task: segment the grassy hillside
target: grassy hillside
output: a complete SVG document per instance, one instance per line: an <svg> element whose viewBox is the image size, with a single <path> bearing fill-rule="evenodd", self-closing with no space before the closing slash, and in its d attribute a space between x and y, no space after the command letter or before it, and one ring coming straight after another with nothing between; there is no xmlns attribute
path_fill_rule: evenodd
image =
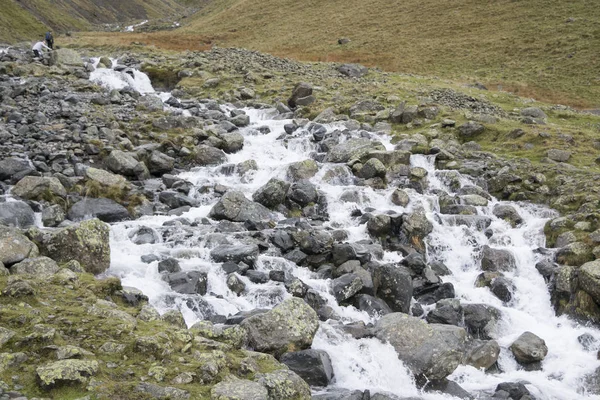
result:
<svg viewBox="0 0 600 400"><path fill-rule="evenodd" d="M581 107L600 107L600 25L600 9L596 0L581 0L570 2L559 0L496 0L492 1L470 0L408 0L392 2L381 0L308 0L300 2L293 0L216 0L196 14L184 28L187 32L207 36L220 46L239 46L306 60L333 61L353 61L390 70L445 77L465 81L479 80L493 89L502 89L556 103L565 103ZM336 40L342 37L350 38L351 42L340 47Z"/></svg>
<svg viewBox="0 0 600 400"><path fill-rule="evenodd" d="M88 30L99 24L122 22L145 19L158 19L168 17L180 13L185 9L177 0L132 0L128 1L114 0L4 0L0 17L0 41L12 42L16 40L27 39L32 40L38 37L50 27L58 32Z"/></svg>

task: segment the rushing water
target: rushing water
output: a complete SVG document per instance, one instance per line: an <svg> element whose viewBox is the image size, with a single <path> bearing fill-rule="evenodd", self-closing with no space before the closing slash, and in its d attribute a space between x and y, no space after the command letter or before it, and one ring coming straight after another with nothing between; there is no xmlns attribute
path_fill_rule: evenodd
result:
<svg viewBox="0 0 600 400"><path fill-rule="evenodd" d="M470 366L461 366L449 377L471 393L492 393L499 382L524 381L536 399L600 399L582 392L582 378L600 365L596 357L597 348L586 351L576 338L586 333L600 340L600 332L594 328L584 327L564 317L555 317L545 282L534 266L542 257L536 249L544 246L543 225L555 214L550 210L530 204L511 203L526 222L515 228L491 214L497 199L477 208L479 214L491 218L491 239L479 228L453 224L450 219L440 214L434 190L454 191L444 183L446 172L435 170L431 156L412 156L411 163L427 169L429 185L424 195L407 188L411 200L406 208L394 205L389 199L394 188L380 190L325 181L325 172L335 165L324 163L312 181L327 197L330 220L324 225L348 231L350 242L369 238L365 226L349 215L357 205L339 200L343 191L352 187L362 192L360 208L372 207L375 213L392 210L401 213L423 208L434 230L428 237L428 259L445 262L453 274L443 279L452 283L462 303L486 303L501 310L502 317L493 335L502 349L498 364L502 372L487 374ZM277 140L288 120L276 120L276 111L247 109L252 125L240 131L245 137L244 149L228 156L228 162L233 164L256 159L259 169L241 176L230 174L219 166L197 168L179 175L195 185L192 194L201 204L180 216L152 216L113 225L111 233L112 262L109 272L120 277L124 285L141 289L160 312L176 307L180 309L189 325L212 314L227 315L256 308L271 308L289 295L281 283L254 284L242 276L248 290L239 298L229 290L225 282L226 275L218 264L211 261L209 252L216 244L209 227L201 224L182 235L176 242L136 245L128 237L140 225L160 230L164 223L181 217L198 221L206 217L218 199L199 188L221 184L243 192L248 198L272 177L285 178L286 166L293 162L308 159L315 148L309 133L300 129L288 141ZM373 338L357 340L339 331L336 321L321 322L312 347L327 351L332 360L335 376L332 386L349 389L368 389L373 392L389 392L404 396L420 395L427 399L451 398L447 395L420 394L405 366L398 359L392 347ZM505 274L514 282L513 301L507 307L486 288L474 288L474 282L480 272L479 259L481 249L484 244L509 250L516 258L517 270ZM157 272L156 262L145 264L139 258L145 254L179 257L183 270L200 270L208 272L208 292L201 307L187 302L185 296L173 293ZM339 306L332 295L329 280L318 279L315 274L282 258L267 254L259 257L256 270L282 269L299 278L322 295L343 322L375 322L367 314L352 307ZM544 338L549 350L540 370L529 372L519 368L507 347L526 330ZM385 252L384 261L398 261L403 257L397 253ZM101 71L93 79L108 86L107 72ZM393 148L387 136L373 135L388 148ZM475 184L468 176L458 176L460 185ZM261 134L255 129L259 126L268 126L271 133ZM343 128L341 123L327 125L328 131Z"/></svg>

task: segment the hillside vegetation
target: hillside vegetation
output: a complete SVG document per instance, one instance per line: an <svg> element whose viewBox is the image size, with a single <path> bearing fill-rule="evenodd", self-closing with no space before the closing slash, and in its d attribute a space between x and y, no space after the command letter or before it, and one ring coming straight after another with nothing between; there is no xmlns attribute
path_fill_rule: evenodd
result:
<svg viewBox="0 0 600 400"><path fill-rule="evenodd" d="M129 1L109 0L4 0L0 17L0 41L35 40L49 28L61 32L83 30L91 30L99 24L123 22L146 19L158 19L174 15L181 12L184 8L176 0L133 0Z"/></svg>
<svg viewBox="0 0 600 400"><path fill-rule="evenodd" d="M378 0L311 0L299 2L291 0L216 0L196 14L183 30L212 38L219 46L240 46L304 60L331 61L352 61L389 70L439 76L466 81L479 80L493 89L502 89L556 103L563 103L583 107L600 107L600 59L596 51L600 48L600 9L594 0L567 2L559 0L497 0L493 1L467 0L446 1L436 0L408 0L397 2ZM351 39L346 45L338 45L337 40L343 37Z"/></svg>

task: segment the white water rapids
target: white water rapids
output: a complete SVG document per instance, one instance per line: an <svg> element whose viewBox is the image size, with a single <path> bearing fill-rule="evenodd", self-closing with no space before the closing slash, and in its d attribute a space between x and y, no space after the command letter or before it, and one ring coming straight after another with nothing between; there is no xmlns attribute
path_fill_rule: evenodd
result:
<svg viewBox="0 0 600 400"><path fill-rule="evenodd" d="M340 201L343 190L354 188L362 193L361 209L372 206L375 214L391 210L401 213L423 207L434 228L428 239L428 260L443 261L453 273L443 279L452 283L462 304L485 303L501 309L502 317L494 335L502 349L499 361L500 373L486 373L469 366L461 366L449 377L471 393L493 394L497 383L523 381L537 400L600 399L584 393L582 382L585 375L594 371L600 364L596 357L597 348L586 351L576 338L586 333L600 341L600 330L579 325L565 317L556 317L544 279L534 267L540 256L534 250L544 246L543 225L554 213L543 207L520 203L511 203L526 222L515 228L491 214L496 200L477 208L479 214L491 217L493 234L489 240L482 230L472 227L452 225L440 215L436 196L430 191L438 189L453 193L444 183L443 172L434 170L432 157L412 156L412 164L426 169L429 174L428 192L423 195L407 188L411 201L406 208L394 205L389 199L394 188L376 190L362 186L331 185L324 180L325 172L336 164L322 164L319 173L310 180L327 196L330 220L324 225L348 231L348 242L369 239L365 226L349 215L357 205ZM248 290L241 298L231 292L225 283L226 275L218 263L211 262L209 250L216 245L200 223L190 235L172 243L134 245L127 235L140 225L158 229L166 222L183 217L195 222L205 218L218 199L199 190L189 194L197 198L201 205L180 216L152 216L113 225L111 233L111 266L109 273L120 277L124 286L139 287L161 313L175 307L182 311L188 326L205 317L203 308L192 310L181 295L173 293L157 271L156 262L145 264L139 259L144 254L179 257L183 271L200 270L208 272L208 294L203 298L216 314L227 315L256 308L270 308L289 296L282 283L270 281L264 284L254 284L242 276ZM243 176L225 174L220 167L202 167L181 174L180 178L190 181L197 188L221 184L243 192L248 198L272 177L284 179L287 164L307 159L316 148L309 133L300 129L285 146L283 140L276 140L283 132L283 126L291 120L275 120L275 111L246 109L252 125L240 130L246 140L242 151L228 155L228 163L236 164L248 160L256 160L259 169ZM332 360L335 376L332 387L388 392L401 396L420 396L426 399L450 399L449 395L421 393L391 346L373 338L357 340L339 331L335 321L323 321L311 347L327 351ZM505 274L514 282L513 301L507 307L486 288L475 288L474 283L480 271L479 252L484 244L509 250L517 261L517 270ZM264 271L285 269L319 292L344 322L360 321L375 322L367 314L352 307L339 306L332 295L330 280L318 279L314 273L280 257L260 255L256 269ZM545 340L549 352L540 370L529 372L519 368L508 347L524 331L530 331ZM398 261L403 257L397 253L385 252L384 261ZM389 150L393 148L389 137L376 135ZM269 126L269 134L257 134L257 126ZM341 123L326 125L328 131L344 128ZM469 177L460 176L461 185L474 183Z"/></svg>

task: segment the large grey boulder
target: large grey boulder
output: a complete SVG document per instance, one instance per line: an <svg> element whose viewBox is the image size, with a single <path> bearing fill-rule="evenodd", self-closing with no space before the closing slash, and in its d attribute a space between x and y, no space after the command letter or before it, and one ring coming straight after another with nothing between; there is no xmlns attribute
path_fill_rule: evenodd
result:
<svg viewBox="0 0 600 400"><path fill-rule="evenodd" d="M600 303L600 260L596 260L583 264L579 270L579 276L578 278L579 286L594 299L597 303Z"/></svg>
<svg viewBox="0 0 600 400"><path fill-rule="evenodd" d="M259 255L259 249L257 245L254 244L250 245L220 245L211 250L210 254L215 262L224 262L231 261L235 263L243 262L249 265L254 265Z"/></svg>
<svg viewBox="0 0 600 400"><path fill-rule="evenodd" d="M42 200L40 199L51 200L55 197L65 198L67 194L66 190L59 180L54 177L46 177L26 176L17 183L13 188L11 193L24 199L31 200Z"/></svg>
<svg viewBox="0 0 600 400"><path fill-rule="evenodd" d="M33 210L27 203L20 201L10 201L8 202L0 203L0 223L9 226L13 226L22 228L26 228L35 225L35 215Z"/></svg>
<svg viewBox="0 0 600 400"><path fill-rule="evenodd" d="M302 105L298 103L298 99L304 99L308 98L312 96L313 90L312 86L309 83L301 82L296 84L292 91L291 95L287 102L289 107L294 108L298 105Z"/></svg>
<svg viewBox="0 0 600 400"><path fill-rule="evenodd" d="M485 304L466 304L463 306L464 324L469 334L470 334L476 338L487 340L491 339L491 335L494 333L497 322L500 318L500 311L493 307Z"/></svg>
<svg viewBox="0 0 600 400"><path fill-rule="evenodd" d="M433 225L427 218L423 211L416 211L409 214L404 214L402 217L402 232L409 240L413 245L422 246L421 244L423 240L433 229Z"/></svg>
<svg viewBox="0 0 600 400"><path fill-rule="evenodd" d="M353 78L359 78L367 74L368 70L367 68L359 64L343 64L336 69L343 75Z"/></svg>
<svg viewBox="0 0 600 400"><path fill-rule="evenodd" d="M94 360L82 360L68 359L54 362L41 366L36 369L36 373L39 385L44 389L50 389L59 385L82 385L87 383L88 378L96 374L99 368L98 362Z"/></svg>
<svg viewBox="0 0 600 400"><path fill-rule="evenodd" d="M551 160L559 162L566 162L570 159L571 155L570 151L555 149L551 149L547 151L547 157Z"/></svg>
<svg viewBox="0 0 600 400"><path fill-rule="evenodd" d="M548 353L548 349L545 343L545 341L536 335L530 332L525 332L518 337L516 341L511 344L510 349L518 362L522 364L527 364L543 360Z"/></svg>
<svg viewBox="0 0 600 400"><path fill-rule="evenodd" d="M513 206L509 205L500 204L496 204L493 209L493 213L495 216L508 222L514 227L515 227L523 222L523 218L521 217Z"/></svg>
<svg viewBox="0 0 600 400"><path fill-rule="evenodd" d="M301 206L305 206L309 205L318 201L318 192L316 186L308 180L301 180L292 184L289 189L287 195L288 198Z"/></svg>
<svg viewBox="0 0 600 400"><path fill-rule="evenodd" d="M510 251L502 249L495 249L485 245L482 252L481 266L482 270L487 271L493 272L506 271L513 271L516 267L516 261L513 255Z"/></svg>
<svg viewBox="0 0 600 400"><path fill-rule="evenodd" d="M156 399L167 400L186 400L190 398L190 393L184 390L178 388L172 387L166 387L146 382L141 382L135 387L135 391L147 395L151 398Z"/></svg>
<svg viewBox="0 0 600 400"><path fill-rule="evenodd" d="M160 175L168 173L172 171L174 167L175 159L159 151L154 150L150 155L147 161L147 166L150 173L154 175Z"/></svg>
<svg viewBox="0 0 600 400"><path fill-rule="evenodd" d="M79 221L90 218L97 218L104 222L116 222L128 219L131 217L127 209L113 200L105 198L87 198L76 203L68 210L67 217L72 221Z"/></svg>
<svg viewBox="0 0 600 400"><path fill-rule="evenodd" d="M471 138L479 134L483 133L485 129L483 125L479 123L473 121L469 121L458 127L460 136L463 138Z"/></svg>
<svg viewBox="0 0 600 400"><path fill-rule="evenodd" d="M30 173L34 172L33 168L27 160L13 157L9 157L0 160L0 180L10 180L14 182Z"/></svg>
<svg viewBox="0 0 600 400"><path fill-rule="evenodd" d="M223 381L213 386L211 390L211 400L267 400L269 394L266 388L259 383L247 380L239 379Z"/></svg>
<svg viewBox="0 0 600 400"><path fill-rule="evenodd" d="M349 299L360 291L363 287L363 282L361 278L356 274L351 273L347 273L333 280L332 285L332 289L335 296L338 302L341 302Z"/></svg>
<svg viewBox="0 0 600 400"><path fill-rule="evenodd" d="M276 178L271 178L268 182L257 190L253 195L253 199L254 201L263 205L266 207L273 208L280 204L282 204L285 200L286 195L289 189L290 184L284 181L280 180Z"/></svg>
<svg viewBox="0 0 600 400"><path fill-rule="evenodd" d="M10 269L12 274L23 274L34 275L40 277L46 277L54 274L59 271L59 267L57 263L53 260L47 257L40 257L28 258L18 263L13 265Z"/></svg>
<svg viewBox="0 0 600 400"><path fill-rule="evenodd" d="M228 132L220 134L218 137L221 141L216 146L226 153L234 153L239 151L243 148L244 142L244 138L239 132L235 131L233 132Z"/></svg>
<svg viewBox="0 0 600 400"><path fill-rule="evenodd" d="M195 150L194 159L196 163L201 166L212 165L218 165L226 162L227 158L226 154L221 150L211 146L205 145L198 145Z"/></svg>
<svg viewBox="0 0 600 400"><path fill-rule="evenodd" d="M410 305L413 293L413 289L411 276L409 270L404 267L390 264L385 264L375 268L373 272L373 283L375 295L386 302L392 311L399 312L408 313L410 309Z"/></svg>
<svg viewBox="0 0 600 400"><path fill-rule="evenodd" d="M98 185L103 189L128 188L130 185L126 178L118 174L111 173L111 172L100 169L90 167L85 170L85 177L90 181Z"/></svg>
<svg viewBox="0 0 600 400"><path fill-rule="evenodd" d="M379 150L384 152L386 149L380 142L371 140L366 138L352 138L333 147L329 152L325 160L326 162L341 163L345 163L351 160L358 159L371 152Z"/></svg>
<svg viewBox="0 0 600 400"><path fill-rule="evenodd" d="M547 118L547 116L540 108L534 107L528 107L521 110L521 115L533 118L538 118L542 119Z"/></svg>
<svg viewBox="0 0 600 400"><path fill-rule="evenodd" d="M497 362L500 352L500 347L495 340L483 341L477 340L473 340L466 354L465 363L479 369L483 369L485 370L491 367Z"/></svg>
<svg viewBox="0 0 600 400"><path fill-rule="evenodd" d="M77 260L85 271L94 274L100 274L109 268L110 264L109 226L98 219L92 219L43 235L39 244L41 254L49 257L59 263L66 263L72 260Z"/></svg>
<svg viewBox="0 0 600 400"><path fill-rule="evenodd" d="M304 380L294 372L290 370L282 369L269 373L257 375L257 382L267 388L268 392L268 400L311 400L311 393L310 388Z"/></svg>
<svg viewBox="0 0 600 400"><path fill-rule="evenodd" d="M303 350L310 347L319 325L319 321L316 312L301 299L293 297L281 303L268 312L252 316L244 320L240 325L248 332L249 344L256 351L269 353L279 356L286 352Z"/></svg>
<svg viewBox="0 0 600 400"><path fill-rule="evenodd" d="M311 386L319 386L323 387L328 385L333 378L334 372L329 355L323 350L308 349L302 351L286 353L280 358L280 362L286 365L303 379Z"/></svg>
<svg viewBox="0 0 600 400"><path fill-rule="evenodd" d="M8 266L19 262L30 257L37 257L39 254L38 247L17 229L6 227L0 225L0 263Z"/></svg>
<svg viewBox="0 0 600 400"><path fill-rule="evenodd" d="M136 159L132 153L125 152L120 150L113 150L105 159L104 161L107 167L114 173L126 176L135 177L142 171L138 165L140 162Z"/></svg>
<svg viewBox="0 0 600 400"><path fill-rule="evenodd" d="M83 61L81 55L72 49L64 48L59 48L61 49L56 49L49 53L50 55L50 65L67 66L72 66L83 67Z"/></svg>
<svg viewBox="0 0 600 400"><path fill-rule="evenodd" d="M163 278L169 285L173 291L182 294L194 294L205 295L207 292L207 284L208 280L206 272L194 271L187 271L185 272L178 272L167 274Z"/></svg>
<svg viewBox="0 0 600 400"><path fill-rule="evenodd" d="M291 181L295 181L312 178L318 171L318 165L314 160L308 159L306 160L300 161L293 163L288 166L287 172L287 176Z"/></svg>
<svg viewBox="0 0 600 400"><path fill-rule="evenodd" d="M266 207L258 203L248 200L243 193L236 191L227 191L210 211L208 216L216 220L227 220L237 222L253 221L255 222L268 221L272 219L272 214Z"/></svg>
<svg viewBox="0 0 600 400"><path fill-rule="evenodd" d="M437 380L445 378L453 372L463 359L466 337L466 331L462 328L450 325L428 324L422 320L402 313L392 313L384 316L375 324L374 331L376 337L383 341L388 342L395 348L399 357L408 367L415 376L424 376L431 380Z"/></svg>

